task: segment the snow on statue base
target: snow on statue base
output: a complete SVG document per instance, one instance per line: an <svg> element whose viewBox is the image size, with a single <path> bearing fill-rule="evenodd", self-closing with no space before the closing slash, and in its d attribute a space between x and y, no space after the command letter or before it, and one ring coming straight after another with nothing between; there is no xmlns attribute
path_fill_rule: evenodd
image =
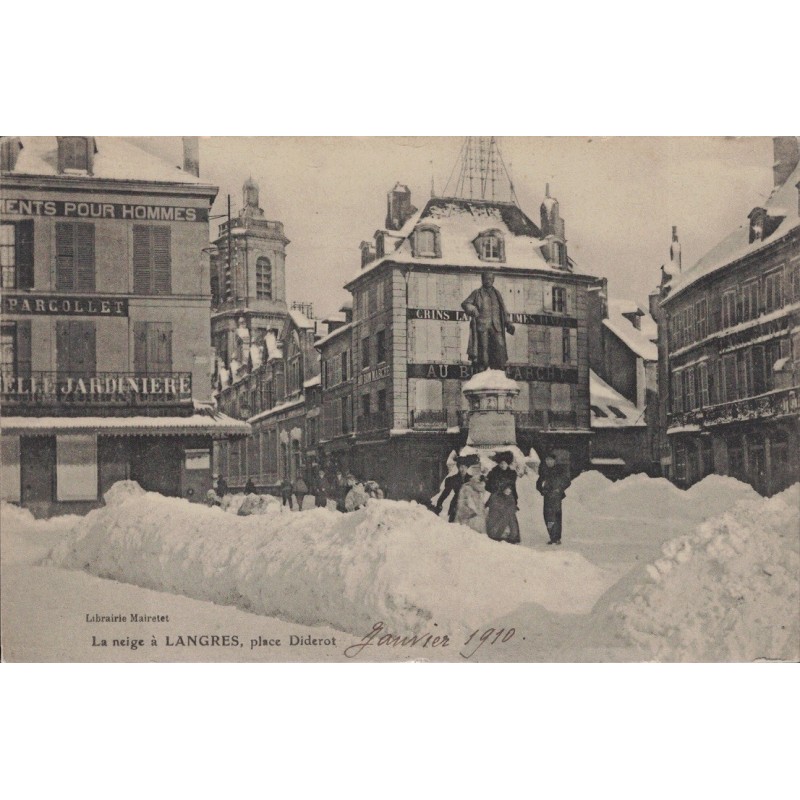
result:
<svg viewBox="0 0 800 800"><path fill-rule="evenodd" d="M520 390L516 382L508 378L502 370L487 370L477 374L464 385L462 390L469 403L470 413L467 444L479 448L494 448L499 449L505 446L516 446L515 420L513 410L513 403Z"/></svg>

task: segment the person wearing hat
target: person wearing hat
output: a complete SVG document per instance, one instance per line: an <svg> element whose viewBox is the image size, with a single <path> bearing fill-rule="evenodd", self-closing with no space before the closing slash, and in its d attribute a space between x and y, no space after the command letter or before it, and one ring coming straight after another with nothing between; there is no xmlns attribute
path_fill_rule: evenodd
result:
<svg viewBox="0 0 800 800"><path fill-rule="evenodd" d="M544 462L540 465L536 488L544 498L543 515L549 538L548 545L561 545L562 525L562 503L566 490L571 483L566 466L557 464L555 453L548 452L545 457Z"/></svg>
<svg viewBox="0 0 800 800"><path fill-rule="evenodd" d="M445 480L443 490L436 502L435 509L437 515L441 514L444 503L446 499L451 493L453 495L448 508L448 521L451 523L455 522L457 503L460 490L466 480L466 476L469 465L467 457L458 456L456 460L457 472L448 476Z"/></svg>
<svg viewBox="0 0 800 800"><path fill-rule="evenodd" d="M485 533L485 510L483 498L484 490L483 484L480 479L481 471L479 463L475 463L467 468L464 482L459 492L456 509L455 522L466 525L479 533Z"/></svg>
<svg viewBox="0 0 800 800"><path fill-rule="evenodd" d="M516 544L520 542L520 532L516 512L518 508L518 499L516 483L517 479L516 470L512 468L513 460L513 454L508 451L496 453L493 459L498 463L488 474L486 482L486 488L490 493L490 497L486 504L488 511L486 522L486 528L488 536L495 541L505 541Z"/></svg>

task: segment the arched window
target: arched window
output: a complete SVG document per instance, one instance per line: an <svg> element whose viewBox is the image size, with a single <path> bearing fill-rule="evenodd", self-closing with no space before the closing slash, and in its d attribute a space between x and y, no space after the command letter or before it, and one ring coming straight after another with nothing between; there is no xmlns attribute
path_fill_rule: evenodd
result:
<svg viewBox="0 0 800 800"><path fill-rule="evenodd" d="M413 252L415 257L441 257L441 250L438 227L430 225L416 227L413 236Z"/></svg>
<svg viewBox="0 0 800 800"><path fill-rule="evenodd" d="M87 137L62 137L59 142L59 151L61 170L78 170L89 171L89 141Z"/></svg>
<svg viewBox="0 0 800 800"><path fill-rule="evenodd" d="M474 245L481 260L488 261L505 261L504 240L499 231L492 230L481 233L474 241Z"/></svg>
<svg viewBox="0 0 800 800"><path fill-rule="evenodd" d="M256 299L273 299L272 274L271 263L267 257L259 257L256 263Z"/></svg>

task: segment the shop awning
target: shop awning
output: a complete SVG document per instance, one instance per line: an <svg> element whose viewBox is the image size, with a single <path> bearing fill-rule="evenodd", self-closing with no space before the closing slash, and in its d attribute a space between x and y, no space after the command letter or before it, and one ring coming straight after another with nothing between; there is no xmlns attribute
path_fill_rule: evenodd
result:
<svg viewBox="0 0 800 800"><path fill-rule="evenodd" d="M95 432L106 435L210 435L215 437L248 436L252 430L248 423L236 420L212 409L199 409L189 416L156 416L102 417L92 416L80 417L50 416L32 417L6 416L0 417L0 431L4 434L29 435L49 435L61 433L84 433Z"/></svg>

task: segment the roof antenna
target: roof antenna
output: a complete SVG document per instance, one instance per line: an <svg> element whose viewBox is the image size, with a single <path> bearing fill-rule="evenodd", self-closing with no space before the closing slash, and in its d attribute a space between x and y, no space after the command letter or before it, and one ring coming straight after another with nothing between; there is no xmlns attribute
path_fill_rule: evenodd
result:
<svg viewBox="0 0 800 800"><path fill-rule="evenodd" d="M431 171L431 185L430 194L431 198L436 197L435 190L434 179L434 175L433 160L430 161Z"/></svg>

